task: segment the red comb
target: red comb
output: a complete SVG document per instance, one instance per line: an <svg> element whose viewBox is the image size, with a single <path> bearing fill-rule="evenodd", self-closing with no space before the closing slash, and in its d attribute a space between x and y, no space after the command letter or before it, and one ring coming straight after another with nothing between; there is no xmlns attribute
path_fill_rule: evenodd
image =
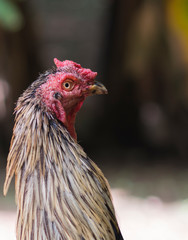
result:
<svg viewBox="0 0 188 240"><path fill-rule="evenodd" d="M56 58L54 58L54 62L57 67L57 68L61 68L67 66L69 66L76 70L82 77L88 80L92 80L97 76L97 72L94 72L89 69L83 68L82 68L80 64L74 62L69 60L61 61Z"/></svg>
<svg viewBox="0 0 188 240"><path fill-rule="evenodd" d="M57 68L62 67L69 65L73 65L78 68L81 68L81 65L69 60L61 61L56 58L54 58L54 62L57 67Z"/></svg>

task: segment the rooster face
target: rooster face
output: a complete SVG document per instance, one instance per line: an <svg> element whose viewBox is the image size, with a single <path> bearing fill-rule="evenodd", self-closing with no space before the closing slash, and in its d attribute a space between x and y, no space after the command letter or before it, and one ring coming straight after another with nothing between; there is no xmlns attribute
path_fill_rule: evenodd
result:
<svg viewBox="0 0 188 240"><path fill-rule="evenodd" d="M53 115L65 125L73 137L76 138L76 135L74 129L75 116L81 107L86 97L91 95L98 94L106 94L107 92L106 88L100 83L95 81L95 77L97 76L97 72L93 72L89 69L83 68L78 64L72 61L67 60L62 62L56 59L53 59L57 67L56 72L49 74L47 81L41 85L38 91L44 103Z"/></svg>

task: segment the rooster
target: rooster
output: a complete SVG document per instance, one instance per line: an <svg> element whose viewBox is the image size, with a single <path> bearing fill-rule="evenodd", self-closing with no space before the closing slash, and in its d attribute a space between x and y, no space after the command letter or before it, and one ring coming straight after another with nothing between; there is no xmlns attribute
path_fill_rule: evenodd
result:
<svg viewBox="0 0 188 240"><path fill-rule="evenodd" d="M96 94L106 94L107 90L101 83L94 81L97 73L82 67L78 64L72 61L67 60L62 62L54 58L56 68L46 72L30 85L26 91L19 97L15 110L15 124L11 141L10 149L7 161L6 176L4 187L4 196L7 192L12 178L15 173L15 195L17 207L17 217L16 234L17 240L110 240L122 240L123 238L119 229L112 202L108 183L100 169L96 165L86 154L77 142L77 136L75 130L75 118L86 97Z"/></svg>

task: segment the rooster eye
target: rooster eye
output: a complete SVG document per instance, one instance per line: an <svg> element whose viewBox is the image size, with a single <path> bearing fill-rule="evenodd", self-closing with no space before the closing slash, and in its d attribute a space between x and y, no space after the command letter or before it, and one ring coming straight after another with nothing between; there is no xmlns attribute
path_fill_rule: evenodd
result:
<svg viewBox="0 0 188 240"><path fill-rule="evenodd" d="M62 85L63 89L67 91L71 91L74 87L75 83L70 79L66 80L65 80Z"/></svg>

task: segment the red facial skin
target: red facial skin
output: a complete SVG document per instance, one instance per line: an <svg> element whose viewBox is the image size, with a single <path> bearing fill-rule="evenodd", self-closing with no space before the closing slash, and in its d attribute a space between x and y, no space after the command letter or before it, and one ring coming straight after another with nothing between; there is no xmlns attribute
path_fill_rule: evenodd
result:
<svg viewBox="0 0 188 240"><path fill-rule="evenodd" d="M56 117L59 120L63 123L69 132L72 137L76 140L77 136L75 130L75 120L76 114L80 109L85 99L88 94L88 87L93 83L97 73L93 72L89 69L82 68L79 64L67 60L62 62L56 59L54 59L58 71L54 74L49 75L47 82L42 85L39 90L41 96L42 94L42 99L47 107ZM73 82L73 88L68 90L62 84L69 79ZM58 97L54 97L56 93L58 93Z"/></svg>

